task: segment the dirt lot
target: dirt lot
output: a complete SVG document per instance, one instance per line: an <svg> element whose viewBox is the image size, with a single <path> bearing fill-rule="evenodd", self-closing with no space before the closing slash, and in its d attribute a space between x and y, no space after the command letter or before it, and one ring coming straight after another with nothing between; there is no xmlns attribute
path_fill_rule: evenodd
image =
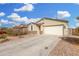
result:
<svg viewBox="0 0 79 59"><path fill-rule="evenodd" d="M63 39L62 37L62 39L57 45L50 53L49 55L54 56L79 56L79 38L68 38L70 37Z"/></svg>
<svg viewBox="0 0 79 59"><path fill-rule="evenodd" d="M16 36L8 36L7 38L10 40L15 40L13 41L17 40L21 40L21 38L30 38L36 36L36 34L29 34L27 35Z"/></svg>

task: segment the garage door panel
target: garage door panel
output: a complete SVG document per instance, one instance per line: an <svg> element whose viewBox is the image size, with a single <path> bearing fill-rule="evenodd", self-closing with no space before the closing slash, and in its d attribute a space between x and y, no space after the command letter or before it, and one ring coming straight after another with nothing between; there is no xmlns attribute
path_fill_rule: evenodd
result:
<svg viewBox="0 0 79 59"><path fill-rule="evenodd" d="M44 27L44 32L45 34L56 35L62 36L63 34L63 26L53 26L49 27Z"/></svg>

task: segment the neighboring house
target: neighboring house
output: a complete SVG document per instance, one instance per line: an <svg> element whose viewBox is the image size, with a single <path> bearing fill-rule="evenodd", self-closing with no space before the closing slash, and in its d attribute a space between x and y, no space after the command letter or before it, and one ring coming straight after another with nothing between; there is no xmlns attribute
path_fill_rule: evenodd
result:
<svg viewBox="0 0 79 59"><path fill-rule="evenodd" d="M32 23L26 24L27 25L22 24L18 26L16 26L12 28L14 32L18 33L17 34L21 33L24 34L24 33L31 34L42 34L42 29L41 31L42 27L42 24L44 23L40 23L36 22L34 23L33 21Z"/></svg>
<svg viewBox="0 0 79 59"><path fill-rule="evenodd" d="M43 18L35 23L30 23L28 26L28 31L33 31L39 34L44 34L55 35L64 36L68 35L68 21L66 20L55 19L49 18Z"/></svg>
<svg viewBox="0 0 79 59"><path fill-rule="evenodd" d="M21 25L13 27L13 31L16 32L18 33L16 34L20 33L23 34L27 34L28 31L27 26L28 25L21 24Z"/></svg>

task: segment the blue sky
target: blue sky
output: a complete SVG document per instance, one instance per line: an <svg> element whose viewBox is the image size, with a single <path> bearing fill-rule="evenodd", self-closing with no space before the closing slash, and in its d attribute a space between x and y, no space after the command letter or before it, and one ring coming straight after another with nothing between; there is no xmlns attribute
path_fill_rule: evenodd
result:
<svg viewBox="0 0 79 59"><path fill-rule="evenodd" d="M52 18L56 18L57 17L59 19L63 19L61 20L65 19L69 21L69 27L75 27L77 23L76 22L76 17L79 16L79 12L78 14L79 10L79 5L78 4L74 4L70 3L71 4L65 3L43 3L31 4L17 3L8 3L10 4L7 3L5 4L0 4L0 15L1 25L0 26L2 27L6 26L4 27L10 27L16 24L27 23L29 23L29 19L32 20L40 19L41 18L45 17ZM27 20L24 20L25 19Z"/></svg>

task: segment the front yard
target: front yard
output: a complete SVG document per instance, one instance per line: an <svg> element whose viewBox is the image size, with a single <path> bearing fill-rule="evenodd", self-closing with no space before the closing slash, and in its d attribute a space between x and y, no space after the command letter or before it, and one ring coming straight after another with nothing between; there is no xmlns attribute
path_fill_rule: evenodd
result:
<svg viewBox="0 0 79 59"><path fill-rule="evenodd" d="M62 39L57 45L50 53L49 55L54 56L79 56L79 38L65 38L67 39Z"/></svg>
<svg viewBox="0 0 79 59"><path fill-rule="evenodd" d="M16 35L12 36L11 34L11 36L6 34L1 34L0 37L0 44L3 43L7 42L8 41L22 41L24 37L25 39L26 37L25 41L26 40L29 38L31 38L39 35L35 34L30 34L20 35Z"/></svg>
<svg viewBox="0 0 79 59"><path fill-rule="evenodd" d="M16 30L12 28L13 29L9 28L4 28L0 29L0 43L2 43L7 41L16 40L14 41L19 40L21 39L19 38L26 38L24 37L29 38L36 36L37 35L36 32L32 32L28 31L30 32L26 31L28 30L24 31L21 29Z"/></svg>

